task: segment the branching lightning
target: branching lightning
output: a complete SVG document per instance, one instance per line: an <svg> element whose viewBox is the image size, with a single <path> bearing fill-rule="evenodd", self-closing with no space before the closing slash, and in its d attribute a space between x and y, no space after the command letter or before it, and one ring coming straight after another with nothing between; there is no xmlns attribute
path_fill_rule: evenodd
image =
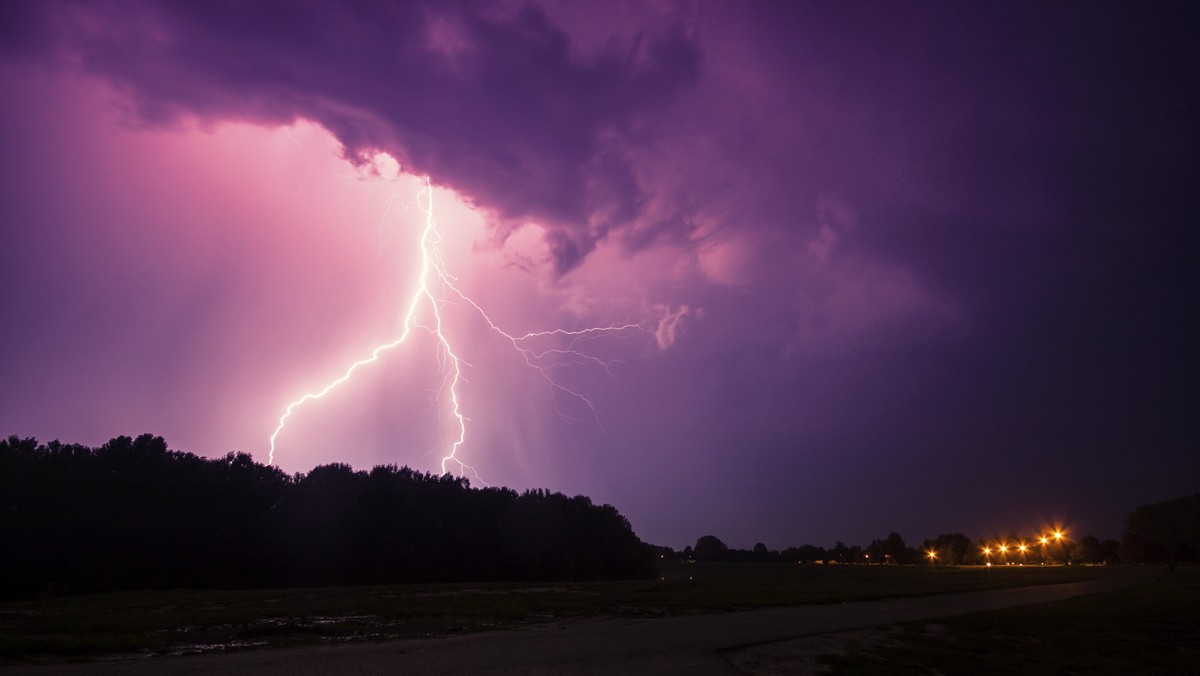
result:
<svg viewBox="0 0 1200 676"><path fill-rule="evenodd" d="M480 305L457 287L457 279L447 269L441 246L442 241L434 215L432 186L427 176L418 196L417 203L425 217L419 242L420 262L413 293L407 304L401 335L392 342L376 346L368 356L350 365L343 374L318 391L306 394L288 404L270 437L269 463L273 465L278 440L289 419L300 406L323 397L351 379L359 369L379 361L383 354L404 344L414 328L428 332L436 342L438 360L444 375L438 399L443 402L455 429L440 463L443 474L455 468L460 476L467 473L479 478L475 468L465 463L457 454L467 438L467 418L463 413L459 397L460 387L465 381L463 368L470 365L461 358L444 327L444 308L456 299L471 307L495 334L503 338L521 356L527 366L539 372L552 389L556 409L560 416L573 420L582 420L564 412L559 405L559 396L576 400L590 412L590 421L600 427L598 412L588 398L555 380L553 368L589 364L602 367L609 375L615 361L602 359L576 348L578 341L600 334L647 330L643 325L635 323L592 327L578 330L556 329L515 335L500 328ZM538 339L566 338L566 347L533 348Z"/></svg>

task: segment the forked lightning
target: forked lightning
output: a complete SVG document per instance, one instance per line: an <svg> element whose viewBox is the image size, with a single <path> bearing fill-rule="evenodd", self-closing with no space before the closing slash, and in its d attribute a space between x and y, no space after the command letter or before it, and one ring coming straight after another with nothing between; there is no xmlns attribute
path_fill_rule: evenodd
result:
<svg viewBox="0 0 1200 676"><path fill-rule="evenodd" d="M504 338L522 357L528 366L540 372L554 392L556 405L560 395L576 399L589 410L593 422L600 424L591 400L555 380L550 370L555 367L589 363L609 369L612 363L574 348L574 339L585 338L595 334L629 331L646 331L641 324L631 323L574 330L556 329L515 336L501 329L483 309L455 285L455 278L447 270L441 249L441 238L434 215L432 186L427 176L416 203L425 215L419 245L421 264L403 322L403 330L396 340L376 347L369 356L351 364L343 374L318 391L306 394L288 404L270 437L269 463L273 465L279 437L293 413L303 404L323 397L350 379L360 368L379 361L383 353L403 345L414 328L423 329L433 336L437 344L438 357L444 371L444 378L440 393L444 398L455 428L454 437L440 463L443 474L455 469L459 475L469 473L478 478L477 472L457 455L467 436L467 420L460 407L459 389L463 382L463 367L467 365L455 349L443 326L443 311L450 295L472 307L495 333ZM537 338L561 337L573 340L564 348L535 349L528 345ZM560 408L559 415L566 415Z"/></svg>

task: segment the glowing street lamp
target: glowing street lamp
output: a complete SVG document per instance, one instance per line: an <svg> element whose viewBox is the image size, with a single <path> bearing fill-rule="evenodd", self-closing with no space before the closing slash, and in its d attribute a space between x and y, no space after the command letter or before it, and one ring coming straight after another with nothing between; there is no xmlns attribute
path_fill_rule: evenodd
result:
<svg viewBox="0 0 1200 676"><path fill-rule="evenodd" d="M927 553L931 564L935 562L937 555L936 551L931 549Z"/></svg>
<svg viewBox="0 0 1200 676"><path fill-rule="evenodd" d="M1058 558L1057 554L1060 554L1065 561L1067 555L1066 554L1064 545L1065 535L1061 528L1056 527L1046 539L1047 544L1054 544L1059 546L1056 550L1051 550L1050 559L1053 563Z"/></svg>

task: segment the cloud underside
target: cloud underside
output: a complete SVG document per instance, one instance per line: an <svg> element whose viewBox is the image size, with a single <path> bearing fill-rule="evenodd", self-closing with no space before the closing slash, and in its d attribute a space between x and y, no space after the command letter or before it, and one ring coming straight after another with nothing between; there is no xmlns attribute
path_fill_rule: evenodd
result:
<svg viewBox="0 0 1200 676"><path fill-rule="evenodd" d="M23 6L26 41L12 50L50 54L114 85L133 124L158 126L238 120L271 126L313 120L337 136L349 160L367 164L381 150L397 159L403 169L455 190L489 218L491 245L499 247L531 224L542 234L538 257L521 263L558 279L578 268L603 243L632 255L656 246L672 247L689 260L694 277L717 287L791 289L782 297L802 343L837 326L839 333L947 311L945 299L935 301L910 269L869 256L844 254L856 223L853 208L812 181L828 163L800 130L821 108L796 110L789 104L789 86L777 87L750 42L733 45L683 10L645 8L635 28L595 28L604 23L557 6L456 3L317 4L134 2L111 6L69 2ZM670 344L686 312L659 327L659 343Z"/></svg>
<svg viewBox="0 0 1200 676"><path fill-rule="evenodd" d="M316 121L336 135L351 160L366 161L378 150L392 154L408 172L432 176L488 212L500 236L529 222L543 226L555 271L561 275L577 266L598 242L618 231L643 232L650 230L652 189L637 168L670 117L664 114L697 80L701 58L695 39L678 23L604 44L584 55L572 49L570 38L535 7L500 8L442 3L407 3L293 6L268 3L182 3L123 3L121 12L85 3L46 6L40 20L44 42L26 47L47 49L114 84L133 106L133 119L142 124L171 125L189 119L285 124L300 118Z"/></svg>

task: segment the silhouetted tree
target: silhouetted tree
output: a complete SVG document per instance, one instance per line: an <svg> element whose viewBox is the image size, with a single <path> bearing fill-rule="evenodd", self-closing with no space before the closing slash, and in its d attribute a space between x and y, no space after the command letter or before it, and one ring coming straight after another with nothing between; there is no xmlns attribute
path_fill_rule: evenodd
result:
<svg viewBox="0 0 1200 676"><path fill-rule="evenodd" d="M699 538L694 548L694 557L696 561L708 562L724 560L728 554L729 548L718 537L711 535L706 535Z"/></svg>
<svg viewBox="0 0 1200 676"><path fill-rule="evenodd" d="M654 555L613 507L542 490L520 493L500 488L472 489L465 478L432 475L390 465L359 472L344 464L323 465L291 477L276 468L257 464L245 453L210 460L169 450L160 436L116 437L97 449L13 437L0 441L0 597L11 598L52 590L76 593L163 587L244 587L470 580L579 580L647 577L654 574Z"/></svg>
<svg viewBox="0 0 1200 676"><path fill-rule="evenodd" d="M912 552L906 545L902 537L897 532L891 532L883 541L875 540L868 546L867 550L872 562L902 564L908 563L914 558Z"/></svg>
<svg viewBox="0 0 1200 676"><path fill-rule="evenodd" d="M864 549L858 545L854 545L849 548L847 554L847 563L862 563L867 561Z"/></svg>
<svg viewBox="0 0 1200 676"><path fill-rule="evenodd" d="M830 558L840 563L848 563L852 562L850 554L850 549L841 541L837 541L834 546L829 552Z"/></svg>
<svg viewBox="0 0 1200 676"><path fill-rule="evenodd" d="M1107 564L1117 563L1120 559L1119 554L1120 542L1114 539L1107 539L1101 542L1103 561Z"/></svg>
<svg viewBox="0 0 1200 676"><path fill-rule="evenodd" d="M1194 562L1200 561L1200 494L1189 496L1138 507L1127 517L1120 550L1121 560L1131 563Z"/></svg>
<svg viewBox="0 0 1200 676"><path fill-rule="evenodd" d="M1098 563L1102 561L1104 554L1100 541L1095 536L1087 535L1071 543L1070 550L1070 560L1075 563Z"/></svg>
<svg viewBox="0 0 1200 676"><path fill-rule="evenodd" d="M972 557L973 544L970 538L960 533L941 534L932 541L928 540L924 541L922 548L924 553L932 550L936 552L936 562L951 565L963 565L969 563Z"/></svg>
<svg viewBox="0 0 1200 676"><path fill-rule="evenodd" d="M828 556L826 550L818 546L809 544L804 544L797 549L796 556L798 560L806 563L810 563L827 560Z"/></svg>

